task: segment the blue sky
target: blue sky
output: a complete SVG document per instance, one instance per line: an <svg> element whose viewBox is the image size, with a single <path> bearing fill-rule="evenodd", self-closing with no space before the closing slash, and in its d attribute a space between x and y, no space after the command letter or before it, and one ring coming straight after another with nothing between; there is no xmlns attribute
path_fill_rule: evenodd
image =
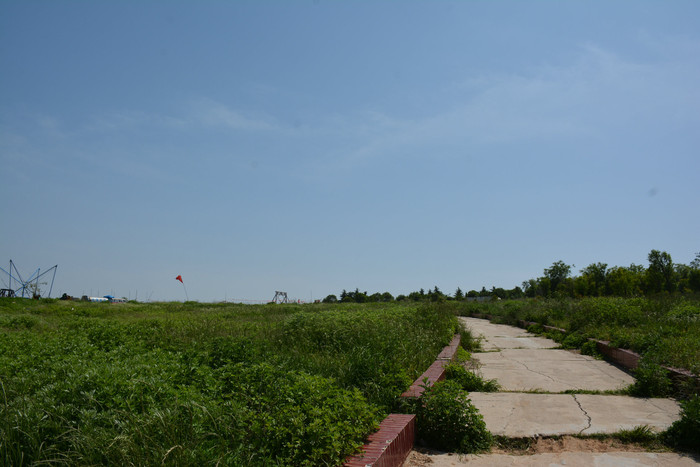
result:
<svg viewBox="0 0 700 467"><path fill-rule="evenodd" d="M173 278L182 274L190 300L270 300L277 289L303 301L350 289L399 294L436 286L445 291L518 286L558 260L575 265L574 272L598 260L613 265L645 264L650 249L667 250L676 262L689 263L700 249L700 3L693 1L305 2L65 1L0 1L0 266L7 268L11 258L24 274L59 264L53 294L112 294L145 300L184 300L184 288Z"/></svg>

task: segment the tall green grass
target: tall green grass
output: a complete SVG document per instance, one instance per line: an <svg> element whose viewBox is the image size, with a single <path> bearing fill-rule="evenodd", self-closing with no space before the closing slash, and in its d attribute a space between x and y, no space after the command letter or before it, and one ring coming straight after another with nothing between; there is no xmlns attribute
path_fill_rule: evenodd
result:
<svg viewBox="0 0 700 467"><path fill-rule="evenodd" d="M427 368L458 327L453 311L441 304L367 304L250 306L229 304L168 303L115 305L92 303L9 299L0 301L0 465L60 464L281 465L337 465L356 450L393 406L400 393Z"/></svg>

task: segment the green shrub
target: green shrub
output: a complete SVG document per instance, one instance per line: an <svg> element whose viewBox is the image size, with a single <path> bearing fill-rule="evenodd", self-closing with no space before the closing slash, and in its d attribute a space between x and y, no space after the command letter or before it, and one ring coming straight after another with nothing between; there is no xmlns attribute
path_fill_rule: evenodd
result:
<svg viewBox="0 0 700 467"><path fill-rule="evenodd" d="M666 442L672 446L682 449L688 449L696 452L700 452L700 396L696 395L689 400L681 402L681 419L674 422L664 435Z"/></svg>
<svg viewBox="0 0 700 467"><path fill-rule="evenodd" d="M671 382L668 376L668 371L659 365L642 360L635 372L635 382L630 388L630 394L637 397L665 397L671 393Z"/></svg>
<svg viewBox="0 0 700 467"><path fill-rule="evenodd" d="M471 401L468 397L468 393L462 390L459 384L454 381L447 380L439 382L430 387L426 387L417 406L417 426L418 438L425 442L430 447L441 450L462 453L471 453L483 451L489 449L493 442L493 437L487 429L483 418Z"/></svg>
<svg viewBox="0 0 700 467"><path fill-rule="evenodd" d="M461 342L460 343L460 350L463 349L466 351L472 352L477 351L481 349L482 339L474 337L471 332L471 330L463 328L464 329L460 329Z"/></svg>
<svg viewBox="0 0 700 467"><path fill-rule="evenodd" d="M575 333L571 333L566 335L561 342L562 347L566 349L576 349L581 347L588 342L586 338L579 334Z"/></svg>
<svg viewBox="0 0 700 467"><path fill-rule="evenodd" d="M581 345L581 354L590 356L594 357L598 359L602 358L602 354L598 350L597 345L595 341L587 341Z"/></svg>

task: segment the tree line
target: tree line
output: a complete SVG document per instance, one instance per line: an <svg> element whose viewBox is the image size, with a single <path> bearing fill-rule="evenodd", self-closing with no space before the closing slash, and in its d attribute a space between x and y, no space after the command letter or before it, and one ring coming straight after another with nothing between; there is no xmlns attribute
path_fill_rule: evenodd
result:
<svg viewBox="0 0 700 467"><path fill-rule="evenodd" d="M660 294L693 293L700 292L700 252L696 254L695 259L688 264L674 263L669 253L657 250L651 250L647 257L649 266L632 264L628 267L618 266L608 267L607 263L593 263L580 270L577 276L571 275L575 265L569 265L560 260L553 263L549 268L545 268L542 276L530 279L511 289L493 287L488 291L484 286L480 291L470 290L465 293L459 288L451 295L444 293L436 286L426 292L424 289L395 297L389 292L369 294L356 289L350 292L343 290L339 296L328 294L323 303L346 302L362 303L367 302L463 300L506 299L542 297L549 298L611 296L629 297Z"/></svg>

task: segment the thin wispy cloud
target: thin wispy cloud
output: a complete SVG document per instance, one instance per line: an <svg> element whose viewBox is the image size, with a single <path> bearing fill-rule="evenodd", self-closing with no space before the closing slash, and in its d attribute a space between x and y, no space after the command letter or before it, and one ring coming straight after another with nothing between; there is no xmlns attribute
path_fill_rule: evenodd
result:
<svg viewBox="0 0 700 467"><path fill-rule="evenodd" d="M435 153L425 150L435 144L468 150L504 144L565 141L569 142L613 137L613 132L630 125L639 125L641 131L648 126L663 125L681 115L684 121L690 118L700 122L696 79L700 80L700 69L691 56L674 63L639 63L625 59L598 46L587 45L567 64L549 65L533 69L527 74L497 75L466 80L465 93L454 90L454 101L445 104L444 112L421 119L403 120L399 117L374 113L371 118L345 124L350 130L372 125L375 129L353 149L338 157L348 159L341 164L346 168L350 163L377 158L416 156L423 152L425 157L436 157Z"/></svg>
<svg viewBox="0 0 700 467"><path fill-rule="evenodd" d="M270 118L257 118L244 115L244 113L219 102L209 99L199 99L191 104L192 111L190 122L212 127L217 127L230 130L260 132L281 130L280 126Z"/></svg>

